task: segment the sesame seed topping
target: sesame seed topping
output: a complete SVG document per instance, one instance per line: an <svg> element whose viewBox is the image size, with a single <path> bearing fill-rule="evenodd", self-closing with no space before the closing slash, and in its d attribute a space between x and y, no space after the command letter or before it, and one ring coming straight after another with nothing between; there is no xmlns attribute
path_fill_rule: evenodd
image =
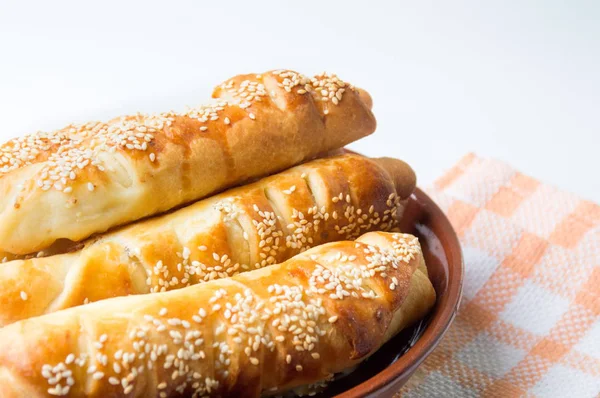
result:
<svg viewBox="0 0 600 398"><path fill-rule="evenodd" d="M316 98L316 99L326 103L330 101L335 105L338 105L343 98L343 95L348 87L352 88L353 87L343 81L333 74L323 73L316 76L310 80L310 91L321 96Z"/></svg>
<svg viewBox="0 0 600 398"><path fill-rule="evenodd" d="M374 292L371 287L380 284L365 283L370 277L398 283L398 266L415 258L419 251L417 238L395 233L392 247L385 249L358 242L346 244L349 250L335 250L325 253L312 252L305 255L312 263L307 287L302 284L272 284L267 287L268 297L259 296L250 288L239 289L236 283L217 289L207 299L211 307L210 317L215 329L210 334L210 344L205 343L203 332L207 326L198 326L208 314L203 308L191 309L187 316L175 309L167 320L167 308L161 308L159 318L151 314L141 314L142 323L127 331L126 335L116 339L109 333L101 334L95 344L98 351L90 359L94 361L85 370L93 380L107 379L109 384L131 393L138 377L148 369L164 369L164 372L155 372L161 379L156 381L158 390L166 396L172 391L184 393L197 391L197 396L209 395L229 379L235 351L244 354L252 366L259 366L265 351L275 351L277 342L288 342L290 349L285 355L285 362L301 373L310 361L319 360L321 341L335 325L340 315L334 305L324 305L327 300L343 300L349 297L377 298L379 293ZM75 382L71 374L84 358L73 353L68 355L64 361L56 365L43 365L41 371L51 391L68 394L70 388ZM201 374L196 365L209 358L214 365L214 379ZM311 219L317 208L308 212L298 213L296 220ZM111 355L102 352L117 342L123 348ZM194 256L191 251L182 249L179 259ZM229 261L229 254L219 254L219 261ZM298 353L297 360L292 358L292 353Z"/></svg>
<svg viewBox="0 0 600 398"><path fill-rule="evenodd" d="M167 135L164 130L178 122L178 118L186 118L205 123L222 119L226 125L231 123L230 117L221 115L231 106L249 111L249 118L255 120L256 114L248 109L267 95L264 85L260 82L262 77L254 77L260 81L245 80L234 87L234 79L220 86L231 94L229 100L217 99L196 107L190 108L182 112L170 112L154 115L138 114L116 118L109 122L91 122L83 124L73 124L53 132L40 132L11 140L0 146L0 174L4 174L25 166L42 162L43 166L34 178L38 187L45 191L53 188L63 192L70 182L79 178L90 178L85 169L94 168L101 172L105 172L104 158L103 153L147 151L152 148L153 142ZM199 127L200 131L207 131L210 126L204 125ZM155 156L149 156L151 162L155 161Z"/></svg>
<svg viewBox="0 0 600 398"><path fill-rule="evenodd" d="M21 290L20 295L21 300L26 301L28 298L28 296L26 292Z"/></svg>

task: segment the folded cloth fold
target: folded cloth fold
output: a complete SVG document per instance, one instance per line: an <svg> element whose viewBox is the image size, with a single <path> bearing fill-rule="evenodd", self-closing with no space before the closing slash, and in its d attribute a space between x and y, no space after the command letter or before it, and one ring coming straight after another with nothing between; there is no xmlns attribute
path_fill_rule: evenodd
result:
<svg viewBox="0 0 600 398"><path fill-rule="evenodd" d="M551 397L596 397L600 395L600 206L526 176L505 163L468 154L426 191L448 215L461 240L465 261L464 297L458 316L441 343L399 393L396 397L480 397L507 397L528 396Z"/></svg>

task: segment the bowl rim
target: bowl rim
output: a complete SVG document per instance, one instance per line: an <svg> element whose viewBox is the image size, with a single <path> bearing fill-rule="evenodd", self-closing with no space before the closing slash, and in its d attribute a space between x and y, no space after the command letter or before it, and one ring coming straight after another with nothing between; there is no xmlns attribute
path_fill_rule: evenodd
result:
<svg viewBox="0 0 600 398"><path fill-rule="evenodd" d="M443 237L439 237L448 261L447 282L445 290L436 309L432 314L429 323L421 336L410 349L394 362L377 374L350 389L338 394L335 398L348 398L374 396L383 393L396 386L396 382L404 376L408 378L437 346L448 329L455 317L461 302L464 276L464 261L462 251L458 237L448 218L429 196L417 187L413 194L418 202L425 207L431 223L448 232Z"/></svg>

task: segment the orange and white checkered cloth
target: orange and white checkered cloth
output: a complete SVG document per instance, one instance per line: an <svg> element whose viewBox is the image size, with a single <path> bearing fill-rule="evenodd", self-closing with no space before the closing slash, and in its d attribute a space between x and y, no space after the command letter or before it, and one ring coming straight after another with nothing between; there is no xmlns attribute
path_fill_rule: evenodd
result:
<svg viewBox="0 0 600 398"><path fill-rule="evenodd" d="M600 396L600 206L526 176L500 161L485 159L469 154L436 182L428 192L447 214L460 238L465 260L464 296L458 315L437 349L426 360L398 395L404 397L596 397Z"/></svg>

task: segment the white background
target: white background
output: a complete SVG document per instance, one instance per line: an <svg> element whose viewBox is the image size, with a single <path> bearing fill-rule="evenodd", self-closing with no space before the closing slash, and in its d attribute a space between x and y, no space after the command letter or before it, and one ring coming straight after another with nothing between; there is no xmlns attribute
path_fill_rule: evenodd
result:
<svg viewBox="0 0 600 398"><path fill-rule="evenodd" d="M420 184L425 186L468 151L505 160L526 173L600 203L600 159L600 1L416 1L412 2L342 1L212 2L196 1L42 1L0 1L0 140L41 129L55 129L74 121L105 118L133 111L161 111L201 103L213 85L235 74L287 67L308 74L327 70L372 92L379 130L351 147L372 156L395 156L409 161L418 173Z"/></svg>

